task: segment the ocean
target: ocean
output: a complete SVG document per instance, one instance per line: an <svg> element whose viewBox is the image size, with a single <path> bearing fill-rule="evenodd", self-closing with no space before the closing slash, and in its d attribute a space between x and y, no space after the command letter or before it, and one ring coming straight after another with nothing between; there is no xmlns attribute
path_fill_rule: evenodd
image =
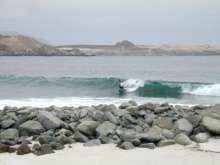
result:
<svg viewBox="0 0 220 165"><path fill-rule="evenodd" d="M20 57L0 57L0 108L7 106L29 106L44 107L53 105L58 106L72 106L106 104L117 104L130 100L134 100L139 103L151 102L162 103L166 102L174 104L194 105L197 104L210 105L220 103L220 56L115 56L71 57L43 57L24 56Z"/></svg>

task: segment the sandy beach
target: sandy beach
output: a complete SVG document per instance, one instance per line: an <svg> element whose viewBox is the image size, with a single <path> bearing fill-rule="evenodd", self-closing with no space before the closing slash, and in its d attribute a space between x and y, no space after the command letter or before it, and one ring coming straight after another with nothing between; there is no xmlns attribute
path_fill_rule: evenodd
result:
<svg viewBox="0 0 220 165"><path fill-rule="evenodd" d="M166 147L158 148L153 150L149 149L142 149L138 148L131 150L122 150L110 144L92 147L85 147L78 143L71 146L73 147L69 149L67 145L65 150L58 151L54 154L52 154L41 156L37 156L30 154L22 156L18 156L15 154L10 154L8 153L0 155L0 165L12 165L16 164L23 165L61 165L59 164L66 165L76 164L79 165L129 165L218 165L220 161L220 140L211 140L207 143L200 144L199 150L193 145L188 147L184 147L179 145L174 145Z"/></svg>

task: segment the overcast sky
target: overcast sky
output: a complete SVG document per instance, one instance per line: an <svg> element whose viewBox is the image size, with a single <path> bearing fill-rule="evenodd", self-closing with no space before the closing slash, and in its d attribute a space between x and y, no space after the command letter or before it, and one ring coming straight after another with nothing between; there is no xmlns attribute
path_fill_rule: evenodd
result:
<svg viewBox="0 0 220 165"><path fill-rule="evenodd" d="M220 0L0 0L0 31L5 32L17 32L23 34L28 35L42 39L52 44L67 44L104 43L102 44L112 43L126 39L141 44L181 43L196 44L220 44Z"/></svg>

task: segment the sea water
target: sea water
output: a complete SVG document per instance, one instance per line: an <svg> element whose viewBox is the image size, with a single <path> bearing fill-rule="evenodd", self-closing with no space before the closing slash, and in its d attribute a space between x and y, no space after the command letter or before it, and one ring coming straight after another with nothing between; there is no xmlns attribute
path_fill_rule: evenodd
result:
<svg viewBox="0 0 220 165"><path fill-rule="evenodd" d="M220 103L220 56L120 56L66 57L0 57L0 107L7 106L32 106L43 107L52 105L61 106L74 106L85 105L108 104L117 104L133 99L139 103L150 102L156 102L160 103L167 102L175 104L185 104L189 105L200 104L216 104Z"/></svg>

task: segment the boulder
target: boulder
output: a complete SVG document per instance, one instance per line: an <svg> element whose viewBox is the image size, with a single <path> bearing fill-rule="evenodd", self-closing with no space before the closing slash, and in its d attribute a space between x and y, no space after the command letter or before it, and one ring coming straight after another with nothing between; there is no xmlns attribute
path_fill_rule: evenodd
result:
<svg viewBox="0 0 220 165"><path fill-rule="evenodd" d="M110 112L108 111L109 112L104 112L104 119L111 122L115 124L119 123L118 122L117 118Z"/></svg>
<svg viewBox="0 0 220 165"><path fill-rule="evenodd" d="M173 131L166 129L164 129L162 130L162 134L165 138L169 139L173 139L175 136L174 132L171 132Z"/></svg>
<svg viewBox="0 0 220 165"><path fill-rule="evenodd" d="M84 143L89 141L89 138L83 134L78 131L76 133L75 131L74 138L77 142L84 142Z"/></svg>
<svg viewBox="0 0 220 165"><path fill-rule="evenodd" d="M0 142L0 153L10 152L9 151L10 147L8 146L10 145L2 144Z"/></svg>
<svg viewBox="0 0 220 165"><path fill-rule="evenodd" d="M96 129L99 124L99 122L95 121L82 121L77 127L78 130L83 133L89 136L95 135L95 133Z"/></svg>
<svg viewBox="0 0 220 165"><path fill-rule="evenodd" d="M101 141L98 139L93 139L95 140L91 140L86 143L85 143L82 145L88 147L101 145Z"/></svg>
<svg viewBox="0 0 220 165"><path fill-rule="evenodd" d="M160 128L167 129L172 129L173 125L173 119L169 117L161 117L157 119L154 121L154 124L158 125Z"/></svg>
<svg viewBox="0 0 220 165"><path fill-rule="evenodd" d="M64 123L64 122L50 112L46 111L40 111L37 116L39 121L43 126L43 127L47 129L47 130L52 129L60 128Z"/></svg>
<svg viewBox="0 0 220 165"><path fill-rule="evenodd" d="M159 127L155 126L154 126L146 133L142 133L138 135L138 137L141 141L142 142L147 142L145 143L153 142L157 142L163 139L162 135L162 131Z"/></svg>
<svg viewBox="0 0 220 165"><path fill-rule="evenodd" d="M98 136L108 136L108 135L113 133L116 127L116 125L108 121L105 121L105 122L101 124L96 128L96 132Z"/></svg>
<svg viewBox="0 0 220 165"><path fill-rule="evenodd" d="M65 148L63 144L55 142L51 142L50 145L53 150L61 150Z"/></svg>
<svg viewBox="0 0 220 165"><path fill-rule="evenodd" d="M42 135L38 137L38 140L41 145L44 144L48 144L53 141L53 138L51 136L47 135Z"/></svg>
<svg viewBox="0 0 220 165"><path fill-rule="evenodd" d="M206 116L204 117L203 118L201 124L203 126L209 131L212 133L219 135L220 135L220 120L210 117Z"/></svg>
<svg viewBox="0 0 220 165"><path fill-rule="evenodd" d="M2 124L0 124L3 129L6 129L14 125L15 123L15 121L11 119L6 119L8 120L4 120L0 123Z"/></svg>
<svg viewBox="0 0 220 165"><path fill-rule="evenodd" d="M170 110L171 108L168 106L159 106L155 108L154 111L156 114L166 112Z"/></svg>
<svg viewBox="0 0 220 165"><path fill-rule="evenodd" d="M26 144L21 144L17 149L17 155L23 155L31 153L31 151L30 147Z"/></svg>
<svg viewBox="0 0 220 165"><path fill-rule="evenodd" d="M136 147L130 142L123 142L123 143L119 145L119 148L126 150L134 149Z"/></svg>
<svg viewBox="0 0 220 165"><path fill-rule="evenodd" d="M175 142L181 145L185 145L184 146L192 144L192 142L188 136L183 133L178 134L175 138Z"/></svg>
<svg viewBox="0 0 220 165"><path fill-rule="evenodd" d="M161 140L158 144L159 147L161 147L175 144L175 141L174 140L170 140L169 138L169 140L165 139L166 140Z"/></svg>
<svg viewBox="0 0 220 165"><path fill-rule="evenodd" d="M27 121L21 125L20 124L19 129L20 135L25 136L39 135L41 133L45 131L44 127L37 121L36 121L31 120Z"/></svg>
<svg viewBox="0 0 220 165"><path fill-rule="evenodd" d="M43 144L43 145L36 147L35 148L33 152L35 155L39 156L47 154L51 154L55 152L53 151L52 147L48 144Z"/></svg>
<svg viewBox="0 0 220 165"><path fill-rule="evenodd" d="M203 143L208 142L209 136L207 133L199 133L195 135L194 140L198 143Z"/></svg>
<svg viewBox="0 0 220 165"><path fill-rule="evenodd" d="M141 143L138 147L142 148L155 149L156 147L157 146L153 143Z"/></svg>
<svg viewBox="0 0 220 165"><path fill-rule="evenodd" d="M177 120L175 124L175 129L177 134L180 133L186 133L188 135L192 132L193 128L192 124L187 120L183 118L178 120Z"/></svg>
<svg viewBox="0 0 220 165"><path fill-rule="evenodd" d="M18 130L16 129L11 128L9 129L8 129L4 131L1 133L0 134L0 140L13 140L13 141L17 139L19 135L18 134Z"/></svg>

